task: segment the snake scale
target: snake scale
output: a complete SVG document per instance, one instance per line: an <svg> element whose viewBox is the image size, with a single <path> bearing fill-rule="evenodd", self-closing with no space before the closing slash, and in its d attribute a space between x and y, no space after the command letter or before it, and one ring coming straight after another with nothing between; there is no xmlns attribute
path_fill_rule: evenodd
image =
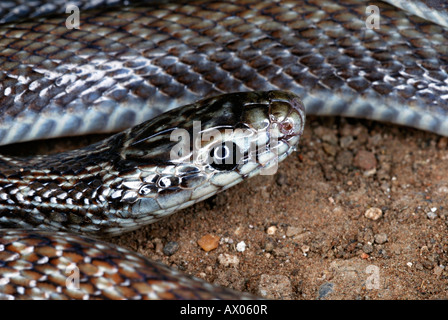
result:
<svg viewBox="0 0 448 320"><path fill-rule="evenodd" d="M148 2L109 0L72 2L79 8L79 29L67 27L66 1L2 1L0 8L0 144L71 135L126 130L92 146L55 155L23 159L0 156L0 240L0 299L100 299L251 298L246 295L210 285L147 260L135 253L83 235L119 234L152 222L225 189L283 159L294 150L302 132L305 118L303 104L307 114L351 116L390 122L448 135L448 54L447 5L437 1L390 1L393 5L382 2L310 0L263 0ZM238 165L215 166L213 162L200 162L200 167L167 158L174 145L169 135L175 128L193 132L195 120L201 120L203 132L217 128L221 138L200 144L199 153L205 160L219 150L240 155ZM251 142L235 143L235 135L221 134L229 128L247 130ZM66 268L75 266L79 269L79 288L68 287ZM378 26L369 27L366 22L376 9ZM261 144L270 147L253 150L248 146ZM269 145L277 137L280 144Z"/></svg>

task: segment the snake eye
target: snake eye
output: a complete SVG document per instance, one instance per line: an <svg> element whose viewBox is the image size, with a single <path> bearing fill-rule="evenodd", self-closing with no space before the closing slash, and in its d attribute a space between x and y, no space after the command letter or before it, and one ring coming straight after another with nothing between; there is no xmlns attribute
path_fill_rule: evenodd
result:
<svg viewBox="0 0 448 320"><path fill-rule="evenodd" d="M208 162L214 169L221 171L230 171L236 168L240 162L242 155L238 146L234 143L229 141L215 146L210 150Z"/></svg>

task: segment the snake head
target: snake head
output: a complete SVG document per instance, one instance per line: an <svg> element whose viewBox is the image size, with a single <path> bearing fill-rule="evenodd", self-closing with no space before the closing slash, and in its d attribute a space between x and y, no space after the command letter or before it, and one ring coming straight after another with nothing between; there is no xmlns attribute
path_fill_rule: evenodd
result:
<svg viewBox="0 0 448 320"><path fill-rule="evenodd" d="M278 162L286 158L296 147L303 132L305 121L305 109L299 97L293 93L282 91L268 91L261 92L238 93L237 98L238 112L236 117L237 123L229 130L225 127L215 127L212 142L208 138L201 141L201 148L196 162L203 165L207 165L215 170L215 175L221 177L233 177L238 180L238 175L243 179L258 174L270 175L276 172ZM211 130L208 128L201 133L209 135ZM227 179L219 178L228 183L233 178Z"/></svg>
<svg viewBox="0 0 448 320"><path fill-rule="evenodd" d="M295 150L303 131L305 120L305 110L298 96L292 93L281 91L256 91L226 94L202 100L196 103L175 109L128 131L119 164L129 166L129 170L115 169L127 173L121 174L123 191L115 194L119 196L114 203L121 207L126 201L133 219L140 217L148 223L205 199L246 179L258 174L270 175L276 172L278 163ZM126 195L125 202L120 196Z"/></svg>

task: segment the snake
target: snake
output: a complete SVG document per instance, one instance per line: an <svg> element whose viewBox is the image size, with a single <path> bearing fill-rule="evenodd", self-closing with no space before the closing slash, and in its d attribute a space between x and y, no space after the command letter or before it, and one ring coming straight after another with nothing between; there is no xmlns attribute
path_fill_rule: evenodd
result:
<svg viewBox="0 0 448 320"><path fill-rule="evenodd" d="M448 136L448 30L447 5L437 1L294 0L164 1L76 0L69 9L64 1L32 1L14 0L0 3L0 145L64 136L119 132L95 144L76 150L30 158L0 156L0 299L251 299L256 297L212 285L149 260L129 250L107 243L97 237L121 234L151 223L226 189L275 165L296 149L302 133L306 114L355 117L388 122ZM199 134L214 132L213 139L200 141L194 157L196 139L185 139L191 144L173 155L170 151L178 145L171 134L177 130L194 135L196 120L201 123ZM67 276L67 268L74 268L78 277ZM67 278L80 281L77 286L68 285ZM231 157L230 163L222 162L223 155Z"/></svg>

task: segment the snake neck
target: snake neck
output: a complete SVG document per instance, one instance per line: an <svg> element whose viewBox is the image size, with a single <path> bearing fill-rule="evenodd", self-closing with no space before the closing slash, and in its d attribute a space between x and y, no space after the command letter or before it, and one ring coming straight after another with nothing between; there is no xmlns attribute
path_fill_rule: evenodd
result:
<svg viewBox="0 0 448 320"><path fill-rule="evenodd" d="M121 157L119 151L122 145L125 134L121 133L103 141L81 149L57 154L25 158L0 156L0 222L3 227L34 227L48 223L61 230L77 229L81 231L83 225L92 226L94 221L100 221L107 218L104 212L110 212L119 216L122 205L113 201L111 194L112 188L119 188L122 180L118 179L119 173L117 166L120 162Z"/></svg>

